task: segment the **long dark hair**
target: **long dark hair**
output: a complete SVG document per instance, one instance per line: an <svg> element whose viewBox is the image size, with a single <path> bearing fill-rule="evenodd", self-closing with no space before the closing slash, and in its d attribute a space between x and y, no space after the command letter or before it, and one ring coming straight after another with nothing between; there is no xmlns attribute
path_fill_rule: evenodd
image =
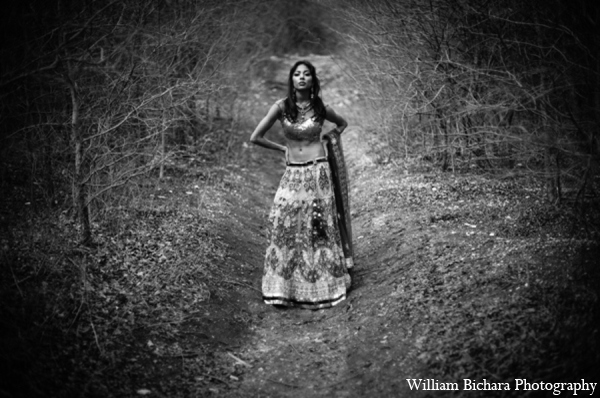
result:
<svg viewBox="0 0 600 398"><path fill-rule="evenodd" d="M319 95L320 93L320 82L316 74L316 69L308 60L300 60L295 63L290 70L288 80L288 94L285 103L285 112L292 121L297 121L298 111L294 98L293 74L299 65L304 65L308 68L312 78L312 96L311 101L314 112L318 120L323 120L326 115L326 109L324 104Z"/></svg>

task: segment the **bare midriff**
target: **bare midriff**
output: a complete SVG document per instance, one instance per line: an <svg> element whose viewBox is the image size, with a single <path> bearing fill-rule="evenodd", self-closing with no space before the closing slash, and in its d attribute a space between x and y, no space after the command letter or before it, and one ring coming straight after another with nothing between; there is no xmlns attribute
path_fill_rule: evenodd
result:
<svg viewBox="0 0 600 398"><path fill-rule="evenodd" d="M317 118L313 109L293 120L285 113L282 101L278 103L282 112L280 118L288 150L288 161L293 162L307 162L326 155L323 145L320 140L320 135L323 125L323 118Z"/></svg>
<svg viewBox="0 0 600 398"><path fill-rule="evenodd" d="M305 141L296 141L287 139L288 153L288 160L291 162L305 162L310 161L317 158L326 156L325 155L324 147L320 141L313 142Z"/></svg>

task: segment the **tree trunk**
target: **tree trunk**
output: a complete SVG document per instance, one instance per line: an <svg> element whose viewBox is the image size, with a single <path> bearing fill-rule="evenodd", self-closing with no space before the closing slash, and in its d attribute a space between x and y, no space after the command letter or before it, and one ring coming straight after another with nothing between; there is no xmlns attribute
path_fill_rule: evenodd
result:
<svg viewBox="0 0 600 398"><path fill-rule="evenodd" d="M552 143L553 139L548 133L546 140L548 147L544 149L544 162L546 185L546 192L548 200L553 203L560 203L562 196L561 191L560 174L559 153L557 148Z"/></svg>
<svg viewBox="0 0 600 398"><path fill-rule="evenodd" d="M161 148L159 172L159 178L161 181L164 177L164 166L166 158L166 128L167 124L166 119L166 113L164 110L162 115L161 132Z"/></svg>
<svg viewBox="0 0 600 398"><path fill-rule="evenodd" d="M544 176L547 199L553 203L559 203L561 199L559 152L557 144L557 132L552 127L549 122L549 108L551 103L549 78L551 71L547 69L540 73L538 91L542 95L536 101L536 106L540 114L542 130L542 137L544 156ZM535 20L535 27L537 35L537 40L541 48L544 42L538 19L536 15Z"/></svg>
<svg viewBox="0 0 600 398"><path fill-rule="evenodd" d="M83 160L84 154L81 130L79 124L79 95L77 85L75 81L72 77L72 69L69 67L69 75L67 79L69 85L72 103L71 136L71 140L74 148L75 160L75 164L73 188L73 201L80 229L80 243L86 245L90 244L92 240L89 213L89 209L87 205L85 177L83 167Z"/></svg>

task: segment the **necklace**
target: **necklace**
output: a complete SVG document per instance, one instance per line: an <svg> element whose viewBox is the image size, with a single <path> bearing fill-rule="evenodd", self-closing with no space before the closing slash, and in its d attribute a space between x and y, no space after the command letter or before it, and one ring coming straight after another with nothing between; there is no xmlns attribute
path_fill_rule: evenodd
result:
<svg viewBox="0 0 600 398"><path fill-rule="evenodd" d="M312 109L312 103L309 101L304 104L306 105L301 105L300 103L296 103L297 109L299 110L301 119L303 122L305 119L306 113Z"/></svg>

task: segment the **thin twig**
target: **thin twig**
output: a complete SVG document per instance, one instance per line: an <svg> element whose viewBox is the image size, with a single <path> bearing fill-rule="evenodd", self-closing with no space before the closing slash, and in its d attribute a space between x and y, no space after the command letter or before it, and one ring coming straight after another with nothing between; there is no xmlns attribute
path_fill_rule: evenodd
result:
<svg viewBox="0 0 600 398"><path fill-rule="evenodd" d="M15 286L21 293L22 296L22 293L19 285L24 282L31 278L38 275L29 275L20 280L16 280L16 278L11 266L11 271L13 275L14 284L10 287Z"/></svg>
<svg viewBox="0 0 600 398"><path fill-rule="evenodd" d="M168 355L157 355L158 357L163 358L193 358L198 356L202 354L198 352L181 352L183 353Z"/></svg>
<svg viewBox="0 0 600 398"><path fill-rule="evenodd" d="M275 383L287 386L293 388L297 388L302 389L306 388L306 387L298 385L286 383L286 382L279 381L268 378L264 379L266 380Z"/></svg>
<svg viewBox="0 0 600 398"><path fill-rule="evenodd" d="M367 269L360 272L355 272L354 276L363 276L370 273L374 272L379 271L385 267L375 267L377 268Z"/></svg>
<svg viewBox="0 0 600 398"><path fill-rule="evenodd" d="M226 381L218 377L210 375L207 376L209 377L224 384L228 387L230 387L229 383Z"/></svg>
<svg viewBox="0 0 600 398"><path fill-rule="evenodd" d="M229 352L227 352L227 355L231 357L235 360L236 360L236 364L240 364L246 366L246 367L251 368L252 366L248 363L245 361L244 361L236 356Z"/></svg>
<svg viewBox="0 0 600 398"><path fill-rule="evenodd" d="M289 344L298 355L302 355L300 353L295 346L291 343L289 343Z"/></svg>
<svg viewBox="0 0 600 398"><path fill-rule="evenodd" d="M337 313L328 317L324 318L323 318L320 320L324 322L336 317L337 317L345 313L346 312L339 312Z"/></svg>
<svg viewBox="0 0 600 398"><path fill-rule="evenodd" d="M19 281L17 279L13 269L12 264L10 267L11 273L13 277L14 282L14 286L16 286L18 290L21 297L23 297L23 293L19 285Z"/></svg>
<svg viewBox="0 0 600 398"><path fill-rule="evenodd" d="M238 285L250 288L258 292L262 295L262 291L259 289L258 289L251 285L240 282L229 280L222 280L222 282Z"/></svg>
<svg viewBox="0 0 600 398"><path fill-rule="evenodd" d="M97 334L93 323L90 318L90 323L95 339L96 344L99 350L99 352L103 354L103 352L100 346Z"/></svg>

